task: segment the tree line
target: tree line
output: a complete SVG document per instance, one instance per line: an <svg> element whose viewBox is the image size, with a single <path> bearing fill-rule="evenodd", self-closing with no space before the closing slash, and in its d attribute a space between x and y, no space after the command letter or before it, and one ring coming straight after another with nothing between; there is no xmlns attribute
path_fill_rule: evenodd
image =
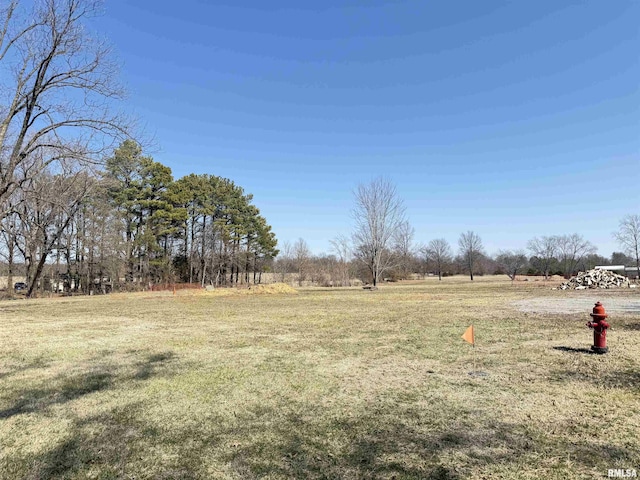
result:
<svg viewBox="0 0 640 480"><path fill-rule="evenodd" d="M619 230L613 234L625 252L615 252L610 259L597 255L595 246L578 233L535 237L527 243L527 250L504 250L491 257L484 250L481 237L474 231L462 232L459 237L457 253L445 238L434 239L425 244L419 244L414 241L415 232L406 216L406 210L394 184L386 178L376 178L369 183L359 185L354 192L353 229L350 237L340 236L332 241L332 254L313 257L305 241L300 238L293 246L285 243L275 267L283 279L286 273L296 273L300 283L308 279L315 283L331 285L345 285L354 276L375 286L380 279L404 279L415 273L423 274L433 273L441 279L445 275L467 273L472 281L475 275L489 273L507 274L513 281L518 274L541 275L546 279L553 273L567 278L581 270L588 270L599 264L635 264L640 278L640 215L628 215L620 221Z"/></svg>
<svg viewBox="0 0 640 480"><path fill-rule="evenodd" d="M266 263L277 255L275 235L257 207L252 204L252 196L230 180L210 174L191 174L174 181L170 168L143 154L140 146L132 140L125 140L105 162L105 168L91 173L87 170L61 174L44 169L33 175L8 199L2 224L2 245L10 283L17 265L25 274L29 297L39 284L42 289L89 292L114 288L138 288L156 283L179 282L219 285L258 282Z"/></svg>
<svg viewBox="0 0 640 480"><path fill-rule="evenodd" d="M91 35L85 20L100 12L99 0L9 0L0 4L0 247L11 288L14 274L26 275L27 295L31 296L37 288L74 290L88 292L116 287L135 288L150 282L180 281L217 284L257 281L265 263L277 254L275 235L252 201L252 196L231 180L212 175L189 175L174 181L170 169L142 153L134 121L121 111L124 90L118 82L117 68L107 43Z"/></svg>
<svg viewBox="0 0 640 480"><path fill-rule="evenodd" d="M591 252L572 262L559 255L554 256L545 269L541 259L527 250L502 250L493 255L487 254L482 247L476 254L474 250L462 250L459 245L455 246L443 238L434 239L426 243L419 243L411 236L410 250L397 250L393 244L388 250L388 266L382 271L378 280L395 281L433 275L440 278L456 275L480 276L503 274L514 280L519 275L539 276L546 278L555 275L566 277L591 269L598 265L635 265L635 260L630 256L622 252L614 252L609 258ZM292 281L300 285L341 286L349 286L353 284L354 279L364 283L374 283L370 269L348 249L340 249L342 245L334 241L330 252L319 254L312 254L306 240L301 238L294 242L283 242L280 248L280 253L273 263L272 270L277 281ZM573 270L569 274L565 268L570 263L574 264ZM469 232L465 232L460 235L468 236ZM472 261L470 270L470 255Z"/></svg>

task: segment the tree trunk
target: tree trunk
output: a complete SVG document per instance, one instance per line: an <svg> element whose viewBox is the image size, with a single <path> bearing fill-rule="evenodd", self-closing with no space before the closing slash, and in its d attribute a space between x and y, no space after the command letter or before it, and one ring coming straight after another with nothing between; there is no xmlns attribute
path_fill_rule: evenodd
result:
<svg viewBox="0 0 640 480"><path fill-rule="evenodd" d="M206 264L203 265L201 280L201 287L205 288L204 287L206 278Z"/></svg>
<svg viewBox="0 0 640 480"><path fill-rule="evenodd" d="M131 222L127 219L126 239L127 259L127 270L125 278L125 283L133 283L134 271L133 245L132 232L132 227Z"/></svg>
<svg viewBox="0 0 640 480"><path fill-rule="evenodd" d="M249 285L249 268L250 264L249 249L249 244L247 241L247 247L245 263L245 283Z"/></svg>
<svg viewBox="0 0 640 480"><path fill-rule="evenodd" d="M35 273L33 276L33 280L30 282L26 296L27 298L31 298L37 283L37 281L41 274L45 264L47 256L46 252L49 250L47 248L43 248L43 250L41 253ZM46 245L46 236L44 242Z"/></svg>
<svg viewBox="0 0 640 480"><path fill-rule="evenodd" d="M86 286L82 280L85 276L85 273L87 269L85 260L86 260L83 246L81 250L80 242L80 238L86 238L86 232L83 224L78 226L76 238L76 255L77 263L79 260L79 270L77 267L77 272L80 285L76 284L75 289L77 292L79 287L86 294Z"/></svg>
<svg viewBox="0 0 640 480"><path fill-rule="evenodd" d="M65 251L66 269L66 278L63 284L63 292L66 293L70 292L71 288L71 249L70 245L71 243L71 239L69 239L66 245Z"/></svg>
<svg viewBox="0 0 640 480"><path fill-rule="evenodd" d="M13 278L14 256L14 252L15 236L12 232L9 236L8 261L8 266L7 289L8 297L13 300L14 294Z"/></svg>
<svg viewBox="0 0 640 480"><path fill-rule="evenodd" d="M200 256L201 254L201 266L202 270L201 283L204 287L205 279L206 262L205 258L206 236L206 215L204 215L203 218L202 230L201 249Z"/></svg>
<svg viewBox="0 0 640 480"><path fill-rule="evenodd" d="M60 274L59 276L60 268L60 244L56 251L55 273L52 276L52 288L54 284L55 282L55 293L59 293L59 282Z"/></svg>
<svg viewBox="0 0 640 480"><path fill-rule="evenodd" d="M257 254L254 253L253 272L253 283L256 284L257 265Z"/></svg>
<svg viewBox="0 0 640 480"><path fill-rule="evenodd" d="M190 230L190 234L189 232L190 237L188 258L189 270L189 284L193 283L193 274L194 272L193 259L195 231L194 232L195 226L195 219L191 219Z"/></svg>

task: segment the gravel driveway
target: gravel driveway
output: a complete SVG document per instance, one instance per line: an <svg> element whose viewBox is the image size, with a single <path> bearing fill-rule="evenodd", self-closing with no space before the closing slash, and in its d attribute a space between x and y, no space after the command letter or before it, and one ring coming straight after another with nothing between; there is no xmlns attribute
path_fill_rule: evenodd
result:
<svg viewBox="0 0 640 480"><path fill-rule="evenodd" d="M551 298L547 297L521 300L512 303L515 309L525 312L540 313L590 313L596 301L600 301L603 305L607 313L640 314L640 298L610 297L598 294L582 298Z"/></svg>

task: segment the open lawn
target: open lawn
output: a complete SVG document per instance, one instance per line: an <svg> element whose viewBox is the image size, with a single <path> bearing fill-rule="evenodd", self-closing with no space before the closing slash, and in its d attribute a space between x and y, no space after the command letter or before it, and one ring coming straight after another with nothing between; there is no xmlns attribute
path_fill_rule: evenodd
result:
<svg viewBox="0 0 640 480"><path fill-rule="evenodd" d="M167 292L0 302L0 479L69 479L348 478L496 478L605 478L609 469L635 469L640 476L640 312L624 303L640 301L638 290L555 292L542 282L510 282L494 278L448 279L384 286L374 292L352 289L304 289L295 294L268 295ZM614 299L623 307L610 312L609 355L591 355L592 332L584 325L596 300ZM472 322L476 327L477 369L487 376L471 376L474 349L459 337ZM583 303L582 312L561 313L564 298ZM557 309L534 308L548 303Z"/></svg>

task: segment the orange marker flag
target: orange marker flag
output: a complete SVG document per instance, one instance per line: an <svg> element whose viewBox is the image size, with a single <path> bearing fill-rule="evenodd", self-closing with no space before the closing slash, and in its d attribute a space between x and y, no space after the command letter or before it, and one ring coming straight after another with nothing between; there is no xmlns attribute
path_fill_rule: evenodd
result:
<svg viewBox="0 0 640 480"><path fill-rule="evenodd" d="M473 345L475 344L474 331L473 325L472 325L467 328L467 329L461 338Z"/></svg>

